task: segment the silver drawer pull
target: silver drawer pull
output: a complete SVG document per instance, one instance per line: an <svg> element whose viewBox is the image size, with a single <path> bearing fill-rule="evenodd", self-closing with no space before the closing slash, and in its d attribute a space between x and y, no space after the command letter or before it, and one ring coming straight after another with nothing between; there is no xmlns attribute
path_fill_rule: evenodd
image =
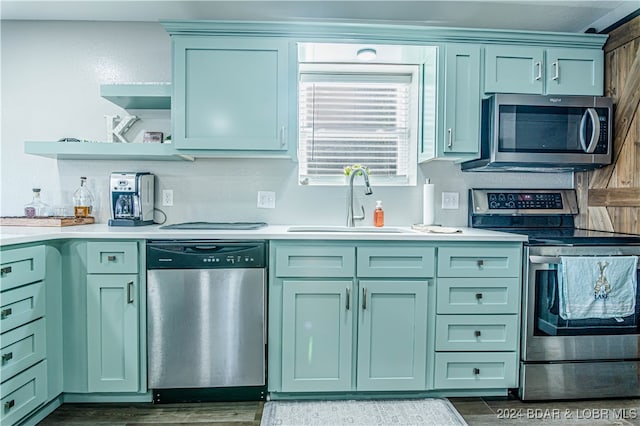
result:
<svg viewBox="0 0 640 426"><path fill-rule="evenodd" d="M15 400L11 400L6 402L5 401L4 408L5 412L11 409L15 404Z"/></svg>
<svg viewBox="0 0 640 426"><path fill-rule="evenodd" d="M480 369L478 368L473 368L473 374L475 375L479 375L480 373Z"/></svg>
<svg viewBox="0 0 640 426"><path fill-rule="evenodd" d="M476 338L477 337L480 337L481 335L481 331L479 330L475 330L474 334Z"/></svg>
<svg viewBox="0 0 640 426"><path fill-rule="evenodd" d="M108 261L114 261L116 260L116 256L114 255L108 255L107 258Z"/></svg>
<svg viewBox="0 0 640 426"><path fill-rule="evenodd" d="M12 314L12 308L5 308L7 309L3 309L0 313L0 319L5 319Z"/></svg>
<svg viewBox="0 0 640 426"><path fill-rule="evenodd" d="M484 266L484 260L482 259L478 259L477 262L478 267L481 268Z"/></svg>
<svg viewBox="0 0 640 426"><path fill-rule="evenodd" d="M2 267L0 270L1 274L8 274L12 272L12 267L10 266L5 266L7 267Z"/></svg>
<svg viewBox="0 0 640 426"><path fill-rule="evenodd" d="M478 301L482 300L483 296L483 294L481 293L477 293L476 292L475 297Z"/></svg>
<svg viewBox="0 0 640 426"><path fill-rule="evenodd" d="M13 353L11 352L7 352L9 353L2 354L2 364L4 364L13 358Z"/></svg>

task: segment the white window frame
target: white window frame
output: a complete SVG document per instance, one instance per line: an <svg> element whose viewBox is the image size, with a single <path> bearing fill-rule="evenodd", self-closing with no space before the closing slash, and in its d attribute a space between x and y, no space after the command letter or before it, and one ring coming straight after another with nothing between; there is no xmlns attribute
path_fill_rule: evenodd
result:
<svg viewBox="0 0 640 426"><path fill-rule="evenodd" d="M417 179L417 162L418 140L422 127L421 113L423 68L418 65L406 64L373 64L351 63L299 63L298 83L311 74L317 74L317 76L342 74L352 76L361 76L366 83L367 78L375 79L375 74L386 75L400 75L409 76L410 82L408 145L406 156L406 166L407 174L406 179L385 177L374 174L370 176L372 185L383 186L415 186ZM337 174L333 176L306 176L301 173L302 169L299 164L298 173L300 185L347 185L344 174ZM299 122L298 135L298 159L303 165L305 160L303 156L307 152L301 137L302 130ZM298 101L298 118L302 107ZM366 161L360 161L362 165L367 166ZM300 88L298 87L297 96L300 97Z"/></svg>

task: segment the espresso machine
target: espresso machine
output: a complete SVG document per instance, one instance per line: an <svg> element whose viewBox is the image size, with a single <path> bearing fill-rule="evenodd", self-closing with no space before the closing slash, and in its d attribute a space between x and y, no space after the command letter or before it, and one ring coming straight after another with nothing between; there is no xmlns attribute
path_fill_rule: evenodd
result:
<svg viewBox="0 0 640 426"><path fill-rule="evenodd" d="M154 208L154 175L146 172L113 172L110 176L110 204L111 218L108 222L109 226L136 226L153 224Z"/></svg>

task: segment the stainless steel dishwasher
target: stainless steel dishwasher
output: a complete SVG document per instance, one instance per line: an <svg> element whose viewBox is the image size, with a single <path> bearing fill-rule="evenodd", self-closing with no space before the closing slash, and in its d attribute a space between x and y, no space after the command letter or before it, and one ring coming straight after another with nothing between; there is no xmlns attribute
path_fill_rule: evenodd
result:
<svg viewBox="0 0 640 426"><path fill-rule="evenodd" d="M255 399L264 399L266 388L266 241L163 240L147 242L147 323L148 355L148 388L152 390L155 402Z"/></svg>

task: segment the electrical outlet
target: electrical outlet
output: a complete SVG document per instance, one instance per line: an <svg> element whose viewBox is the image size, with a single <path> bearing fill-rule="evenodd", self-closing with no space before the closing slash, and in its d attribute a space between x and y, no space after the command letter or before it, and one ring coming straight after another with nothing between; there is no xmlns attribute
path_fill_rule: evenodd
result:
<svg viewBox="0 0 640 426"><path fill-rule="evenodd" d="M275 208L275 192L267 191L258 191L257 196L257 208L264 208L271 209Z"/></svg>
<svg viewBox="0 0 640 426"><path fill-rule="evenodd" d="M459 207L459 193L457 192L443 192L442 195L442 209L458 209Z"/></svg>
<svg viewBox="0 0 640 426"><path fill-rule="evenodd" d="M169 189L166 189L162 190L162 206L173 206L173 190Z"/></svg>

